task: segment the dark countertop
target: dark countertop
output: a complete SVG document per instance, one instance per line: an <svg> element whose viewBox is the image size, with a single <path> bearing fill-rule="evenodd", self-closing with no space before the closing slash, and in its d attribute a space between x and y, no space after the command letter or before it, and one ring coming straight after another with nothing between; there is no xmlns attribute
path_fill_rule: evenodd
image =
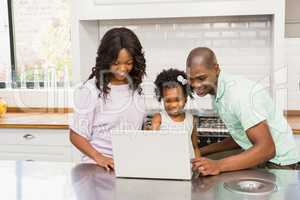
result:
<svg viewBox="0 0 300 200"><path fill-rule="evenodd" d="M24 162L5 161L0 161L0 172L1 199L10 200L90 200L162 200L219 199L223 200L246 199L275 199L300 200L300 171L280 170L248 170L226 173L216 176L195 178L191 181L152 180L142 179L125 179L115 178L114 174L105 172L103 169L92 164L81 164L77 165L70 163ZM247 195L234 193L224 188L224 182L243 178L262 179L266 181L275 183L278 190L270 195Z"/></svg>

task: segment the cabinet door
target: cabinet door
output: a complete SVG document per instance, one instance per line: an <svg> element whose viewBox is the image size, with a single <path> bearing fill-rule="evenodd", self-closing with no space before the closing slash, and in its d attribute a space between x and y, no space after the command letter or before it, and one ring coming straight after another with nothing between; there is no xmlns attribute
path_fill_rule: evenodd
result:
<svg viewBox="0 0 300 200"><path fill-rule="evenodd" d="M72 154L71 147L67 146L48 146L28 145L0 145L0 159L3 160L12 160L33 161L41 161L70 162L72 161Z"/></svg>
<svg viewBox="0 0 300 200"><path fill-rule="evenodd" d="M0 129L0 144L14 145L36 145L57 146L70 146L69 137L69 131L66 129L19 129L7 128L4 128Z"/></svg>
<svg viewBox="0 0 300 200"><path fill-rule="evenodd" d="M71 144L69 141L69 135L67 129L17 129L10 128L0 128L0 159L7 160L25 160L48 161L72 161L73 157L72 153Z"/></svg>
<svg viewBox="0 0 300 200"><path fill-rule="evenodd" d="M300 110L300 53L299 55L300 49L300 38L288 38L286 42L286 61L288 69L288 109L293 110Z"/></svg>
<svg viewBox="0 0 300 200"><path fill-rule="evenodd" d="M297 146L300 153L300 135L294 135L294 136L296 143Z"/></svg>
<svg viewBox="0 0 300 200"><path fill-rule="evenodd" d="M286 36L289 37L300 37L300 11L299 13L300 7L300 1L298 0L286 0Z"/></svg>

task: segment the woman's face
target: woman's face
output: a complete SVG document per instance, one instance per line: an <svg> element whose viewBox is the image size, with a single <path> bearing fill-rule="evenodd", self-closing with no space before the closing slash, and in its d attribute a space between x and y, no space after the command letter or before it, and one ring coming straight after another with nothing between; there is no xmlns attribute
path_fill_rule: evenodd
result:
<svg viewBox="0 0 300 200"><path fill-rule="evenodd" d="M112 71L113 75L111 82L113 85L114 83L117 84L128 83L129 74L133 67L133 59L129 52L125 49L121 49L116 60L111 66L110 70Z"/></svg>
<svg viewBox="0 0 300 200"><path fill-rule="evenodd" d="M164 88L163 91L163 100L165 109L167 113L171 116L175 116L182 113L183 110L186 102L186 98L182 89L180 86L175 86L177 87L169 88Z"/></svg>

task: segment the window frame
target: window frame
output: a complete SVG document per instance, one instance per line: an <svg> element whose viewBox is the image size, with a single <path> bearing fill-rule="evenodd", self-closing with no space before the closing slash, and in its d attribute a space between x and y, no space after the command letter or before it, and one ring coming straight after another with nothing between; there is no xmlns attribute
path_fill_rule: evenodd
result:
<svg viewBox="0 0 300 200"><path fill-rule="evenodd" d="M11 78L10 76L11 84L12 84L11 87L14 88L15 79L16 75L16 65L15 48L15 42L13 20L13 4L11 0L7 0L8 18L9 29L10 51L10 61L11 67L10 65L11 73Z"/></svg>

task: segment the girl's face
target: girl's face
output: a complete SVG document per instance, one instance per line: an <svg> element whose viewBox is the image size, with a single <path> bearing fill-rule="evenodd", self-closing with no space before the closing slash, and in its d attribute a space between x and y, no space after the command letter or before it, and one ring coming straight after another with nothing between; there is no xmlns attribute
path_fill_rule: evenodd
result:
<svg viewBox="0 0 300 200"><path fill-rule="evenodd" d="M183 91L182 87L178 86L171 88L164 88L163 91L163 100L165 109L167 113L171 116L175 116L181 114L184 108L186 102L186 98Z"/></svg>
<svg viewBox="0 0 300 200"><path fill-rule="evenodd" d="M128 83L128 76L133 67L133 59L129 52L125 49L121 49L118 55L118 57L116 61L111 65L111 68L110 68L113 74L113 76L111 82L113 84L123 84Z"/></svg>

